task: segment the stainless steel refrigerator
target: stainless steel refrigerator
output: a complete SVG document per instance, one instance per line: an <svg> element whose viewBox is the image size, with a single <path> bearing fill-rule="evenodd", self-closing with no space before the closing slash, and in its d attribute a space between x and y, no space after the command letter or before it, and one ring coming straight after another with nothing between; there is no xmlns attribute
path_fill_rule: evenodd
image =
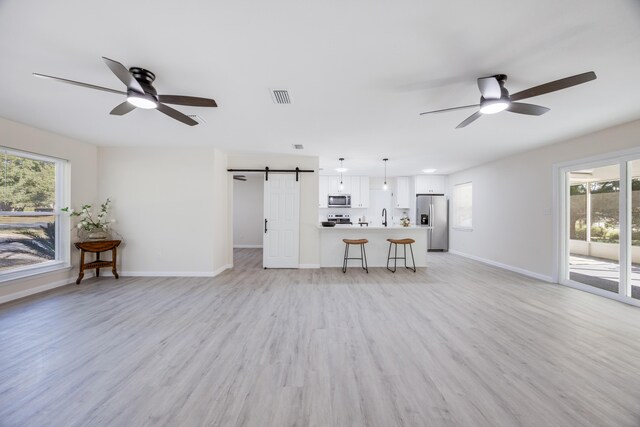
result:
<svg viewBox="0 0 640 427"><path fill-rule="evenodd" d="M445 195L417 194L416 223L419 226L429 227L428 232L428 251L448 251L448 201Z"/></svg>

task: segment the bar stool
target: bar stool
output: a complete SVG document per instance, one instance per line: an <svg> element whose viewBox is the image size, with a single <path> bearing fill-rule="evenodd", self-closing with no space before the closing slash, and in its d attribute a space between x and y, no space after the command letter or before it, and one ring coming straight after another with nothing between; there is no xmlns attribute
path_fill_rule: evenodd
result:
<svg viewBox="0 0 640 427"><path fill-rule="evenodd" d="M415 273L416 271L415 261L412 248L412 244L415 243L415 240L410 238L400 239L392 239L390 238L386 241L390 242L387 263L387 269L395 274L397 267L397 259L404 259L405 267L411 270ZM411 253L413 265L413 268L407 266L407 261L406 246L409 245ZM404 257L397 257L397 248L399 244L402 244L404 248ZM389 268L389 261L394 258L394 266L393 270ZM395 250L394 257L390 257L392 245L395 245Z"/></svg>
<svg viewBox="0 0 640 427"><path fill-rule="evenodd" d="M368 266L366 258L365 244L368 243L368 239L343 239L343 241L346 245L345 246L345 252L343 262L343 267L342 269L343 273L346 273L347 267L347 263L349 259L357 259L361 260L362 267L368 274ZM355 257L349 258L349 245L360 245L361 251L361 257L357 258Z"/></svg>

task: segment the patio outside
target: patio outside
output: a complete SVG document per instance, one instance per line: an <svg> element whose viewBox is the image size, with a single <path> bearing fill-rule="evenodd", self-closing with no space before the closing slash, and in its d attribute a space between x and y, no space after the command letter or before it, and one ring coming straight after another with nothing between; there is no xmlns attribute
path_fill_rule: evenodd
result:
<svg viewBox="0 0 640 427"><path fill-rule="evenodd" d="M569 276L571 280L618 294L620 276L620 212L619 208L620 198L620 169L618 164L586 170L578 170L570 173L569 239ZM631 242L630 251L632 263L630 281L632 298L640 299L640 177L634 175L640 175L640 162L634 161L632 167L633 173L631 183Z"/></svg>

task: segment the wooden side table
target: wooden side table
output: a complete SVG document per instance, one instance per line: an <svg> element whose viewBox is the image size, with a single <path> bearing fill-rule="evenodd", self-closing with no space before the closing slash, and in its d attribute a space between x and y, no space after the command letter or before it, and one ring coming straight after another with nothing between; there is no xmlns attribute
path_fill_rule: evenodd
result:
<svg viewBox="0 0 640 427"><path fill-rule="evenodd" d="M84 241L74 243L75 247L81 251L80 264L80 270L79 275L75 283L79 285L84 276L84 271L87 269L96 269L96 276L99 277L100 269L102 268L111 267L113 275L116 279L120 278L116 270L117 252L117 248L120 244L122 240L98 240L94 241ZM96 261L85 263L85 252L96 253ZM110 249L112 253L112 257L111 260L101 260L100 257L101 252L109 251Z"/></svg>

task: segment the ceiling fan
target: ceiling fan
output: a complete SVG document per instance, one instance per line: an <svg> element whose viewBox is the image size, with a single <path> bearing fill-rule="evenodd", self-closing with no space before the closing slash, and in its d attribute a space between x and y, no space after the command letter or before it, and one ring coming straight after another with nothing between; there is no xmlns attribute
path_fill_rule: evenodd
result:
<svg viewBox="0 0 640 427"><path fill-rule="evenodd" d="M155 74L145 69L137 67L126 68L123 64L105 57L101 57L108 67L127 87L126 92L67 79L34 73L34 76L97 90L126 95L126 101L115 107L109 114L114 115L125 115L136 108L149 109L156 109L172 118L190 126L199 124L190 117L166 105L164 103L200 107L218 107L214 99L174 95L158 95L152 84L155 79Z"/></svg>
<svg viewBox="0 0 640 427"><path fill-rule="evenodd" d="M481 94L480 103L458 107L444 109L420 113L420 115L452 111L469 108L478 108L480 109L459 124L456 129L465 127L484 114L494 114L505 110L514 113L539 116L547 112L549 108L527 103L515 102L525 99L564 89L596 79L596 74L592 71L557 80L533 87L510 95L504 85L508 75L502 74L476 79Z"/></svg>

